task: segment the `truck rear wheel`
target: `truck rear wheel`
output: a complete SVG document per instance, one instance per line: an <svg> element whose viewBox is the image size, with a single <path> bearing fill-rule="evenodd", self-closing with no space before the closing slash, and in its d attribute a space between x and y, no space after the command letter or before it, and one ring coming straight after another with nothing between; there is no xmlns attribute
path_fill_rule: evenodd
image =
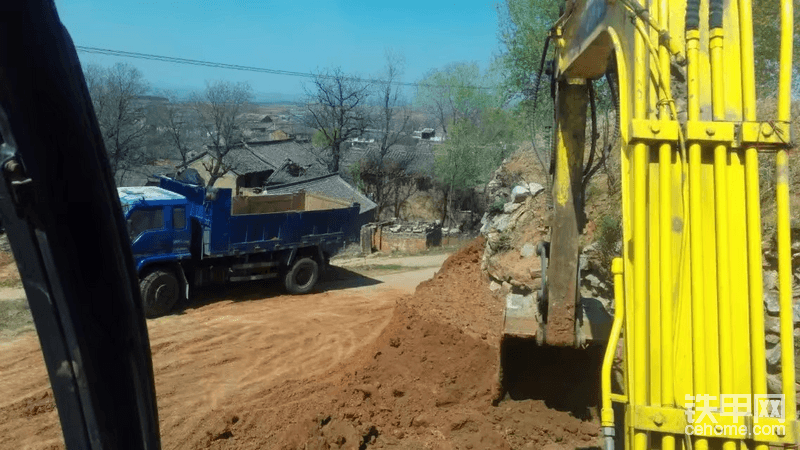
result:
<svg viewBox="0 0 800 450"><path fill-rule="evenodd" d="M319 274L319 264L311 258L301 258L294 264L290 270L286 273L284 281L286 290L292 294L305 294L311 291L318 280Z"/></svg>
<svg viewBox="0 0 800 450"><path fill-rule="evenodd" d="M170 272L162 270L156 270L145 277L140 283L141 294L145 309L146 318L152 318L161 316L169 313L177 302L179 297L179 284L175 275Z"/></svg>

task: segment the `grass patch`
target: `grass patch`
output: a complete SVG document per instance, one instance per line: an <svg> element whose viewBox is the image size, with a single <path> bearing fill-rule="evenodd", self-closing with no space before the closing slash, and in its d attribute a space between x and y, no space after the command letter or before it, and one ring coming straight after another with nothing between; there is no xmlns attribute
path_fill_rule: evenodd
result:
<svg viewBox="0 0 800 450"><path fill-rule="evenodd" d="M26 299L15 299L13 300L0 300L0 337L12 337L27 331L34 331L32 316Z"/></svg>
<svg viewBox="0 0 800 450"><path fill-rule="evenodd" d="M10 278L12 279L6 279L0 280L0 288L17 288L22 287L22 284L21 279L16 279Z"/></svg>

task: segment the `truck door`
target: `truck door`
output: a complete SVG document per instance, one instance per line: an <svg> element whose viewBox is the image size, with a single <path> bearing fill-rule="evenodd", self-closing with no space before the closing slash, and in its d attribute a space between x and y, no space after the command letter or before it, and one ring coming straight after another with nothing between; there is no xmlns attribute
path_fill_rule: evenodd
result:
<svg viewBox="0 0 800 450"><path fill-rule="evenodd" d="M172 208L171 225L173 237L172 246L172 252L176 254L188 254L190 251L190 231L186 214L186 206L173 206Z"/></svg>
<svg viewBox="0 0 800 450"><path fill-rule="evenodd" d="M172 249L172 235L171 230L167 230L165 225L164 207L159 207L155 208L143 208L134 210L129 216L127 221L132 250L135 259L139 260L140 258L148 255L165 254L171 253Z"/></svg>

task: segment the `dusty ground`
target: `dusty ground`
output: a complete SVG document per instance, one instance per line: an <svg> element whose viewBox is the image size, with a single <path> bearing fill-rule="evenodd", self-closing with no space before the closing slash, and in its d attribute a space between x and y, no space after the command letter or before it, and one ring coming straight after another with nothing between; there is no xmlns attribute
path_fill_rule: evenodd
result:
<svg viewBox="0 0 800 450"><path fill-rule="evenodd" d="M496 407L499 331L502 324L502 301L491 294L479 267L483 243L479 240L445 261L440 270L426 269L369 278L355 276L350 269L340 269L320 287L321 292L303 296L284 296L254 283L208 291L183 313L148 321L155 372L163 446L167 449L199 448L354 449L387 448L407 449L448 448L588 448L599 444L599 428L591 415L592 399L582 398L574 402L558 401L565 384L562 367L554 369L558 354L534 372L538 380L517 380L519 384ZM60 448L61 434L36 336L28 333L0 344L0 448ZM537 351L523 345L511 356L522 361L533 357Z"/></svg>

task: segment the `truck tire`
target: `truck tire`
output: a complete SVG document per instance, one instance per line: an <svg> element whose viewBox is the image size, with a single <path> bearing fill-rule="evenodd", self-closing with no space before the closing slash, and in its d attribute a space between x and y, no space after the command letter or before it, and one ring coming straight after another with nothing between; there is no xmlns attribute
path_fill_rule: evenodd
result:
<svg viewBox="0 0 800 450"><path fill-rule="evenodd" d="M155 270L140 281L140 288L145 310L145 314L147 318L155 318L169 313L177 302L180 296L178 280L173 273L162 270Z"/></svg>
<svg viewBox="0 0 800 450"><path fill-rule="evenodd" d="M317 262L311 258L302 258L297 260L290 270L285 274L284 282L286 290L291 294L305 294L311 291L318 280L319 276L319 266Z"/></svg>

